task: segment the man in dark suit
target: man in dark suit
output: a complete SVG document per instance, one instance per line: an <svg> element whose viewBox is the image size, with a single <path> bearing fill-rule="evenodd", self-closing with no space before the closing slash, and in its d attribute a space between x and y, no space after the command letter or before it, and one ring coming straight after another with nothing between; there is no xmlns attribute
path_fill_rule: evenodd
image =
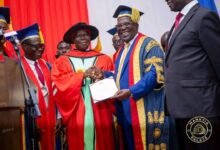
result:
<svg viewBox="0 0 220 150"><path fill-rule="evenodd" d="M219 16L215 13L201 7L196 0L165 0L168 4L171 10L179 13L173 26L170 31L170 34L168 40L168 47L166 52L165 65L165 88L167 109L169 114L175 118L177 129L179 145L180 149L194 150L197 149L220 149L220 142L218 141L220 138L220 23Z"/></svg>

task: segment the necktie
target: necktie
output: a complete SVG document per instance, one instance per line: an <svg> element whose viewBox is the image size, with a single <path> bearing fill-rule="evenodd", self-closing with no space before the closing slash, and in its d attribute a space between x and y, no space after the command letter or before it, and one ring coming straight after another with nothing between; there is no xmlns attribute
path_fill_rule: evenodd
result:
<svg viewBox="0 0 220 150"><path fill-rule="evenodd" d="M116 79L116 83L118 87L119 88L120 88L120 84L119 84L121 73L125 58L126 58L128 51L129 47L129 43L125 43L123 52L122 53L119 64L118 71Z"/></svg>
<svg viewBox="0 0 220 150"><path fill-rule="evenodd" d="M176 30L178 26L182 17L183 17L183 14L182 13L178 13L176 17L175 23L173 24L175 24L174 27Z"/></svg>
<svg viewBox="0 0 220 150"><path fill-rule="evenodd" d="M38 77L38 78L43 85L45 84L44 77L42 72L39 67L37 62L34 63L34 64Z"/></svg>

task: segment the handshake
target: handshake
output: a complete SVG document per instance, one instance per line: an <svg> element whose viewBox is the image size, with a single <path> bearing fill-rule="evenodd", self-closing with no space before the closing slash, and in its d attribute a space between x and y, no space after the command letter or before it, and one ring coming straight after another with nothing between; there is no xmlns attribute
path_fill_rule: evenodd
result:
<svg viewBox="0 0 220 150"><path fill-rule="evenodd" d="M100 69L95 66L93 66L89 68L84 72L84 78L88 78L87 77L91 78L92 81L95 82L104 78L104 75L101 69Z"/></svg>

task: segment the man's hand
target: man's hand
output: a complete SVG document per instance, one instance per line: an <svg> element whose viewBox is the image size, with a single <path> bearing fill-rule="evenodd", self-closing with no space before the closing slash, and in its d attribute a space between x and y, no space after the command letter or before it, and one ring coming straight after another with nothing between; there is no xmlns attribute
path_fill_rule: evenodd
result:
<svg viewBox="0 0 220 150"><path fill-rule="evenodd" d="M90 75L92 70L89 68L84 72L84 78L85 78L89 77L90 79Z"/></svg>
<svg viewBox="0 0 220 150"><path fill-rule="evenodd" d="M97 66L93 66L89 68L85 71L84 76L84 78L87 77L91 78L93 81L96 81L104 78L102 77L104 76L102 71L100 71L102 70L96 67Z"/></svg>
<svg viewBox="0 0 220 150"><path fill-rule="evenodd" d="M95 66L91 67L95 70L95 73L93 77L91 77L95 80L94 81L100 80L104 78L104 75L101 69L100 69Z"/></svg>
<svg viewBox="0 0 220 150"><path fill-rule="evenodd" d="M128 89L121 89L123 90L119 90L113 97L110 98L115 99L116 99L120 101L121 101L131 96L131 91Z"/></svg>

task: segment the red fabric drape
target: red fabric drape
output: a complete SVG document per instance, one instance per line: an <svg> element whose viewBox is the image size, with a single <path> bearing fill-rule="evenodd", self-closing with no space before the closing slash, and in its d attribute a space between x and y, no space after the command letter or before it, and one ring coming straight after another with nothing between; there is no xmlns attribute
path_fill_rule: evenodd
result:
<svg viewBox="0 0 220 150"><path fill-rule="evenodd" d="M40 26L43 34L46 47L43 57L50 62L53 62L55 58L56 46L59 41L62 40L63 35L67 29L78 21L82 21L88 23L88 19L87 0L4 0L4 5L10 7L11 14L13 27L14 30L18 30L25 27L37 22Z"/></svg>

